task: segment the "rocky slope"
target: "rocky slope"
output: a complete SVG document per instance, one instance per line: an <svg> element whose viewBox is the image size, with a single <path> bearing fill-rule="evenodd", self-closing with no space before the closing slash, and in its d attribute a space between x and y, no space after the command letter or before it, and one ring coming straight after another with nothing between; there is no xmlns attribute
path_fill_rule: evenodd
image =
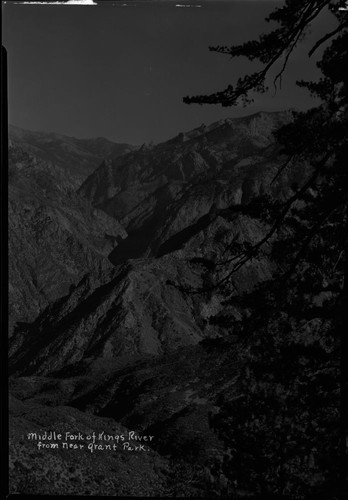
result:
<svg viewBox="0 0 348 500"><path fill-rule="evenodd" d="M16 459L12 480L19 492L57 491L42 482L38 452L30 452L35 458L34 466L28 471L28 455L33 445L25 440L26 432L35 432L39 423L41 431L56 429L89 432L86 428L99 432L114 428L135 429L139 434L156 436L144 459L133 465L131 458L121 467L117 464L124 459L119 452L113 457L115 466L120 469L120 485L125 495L134 496L136 490L143 496L149 491L164 496L218 496L233 495L240 499L263 491L280 494L285 490L291 494L290 498L300 498L308 491L332 492L333 484L327 481L335 467L336 436L332 430L338 425L337 405L338 389L336 376L332 372L333 351L322 332L323 323L317 319L315 329L304 323L296 325L282 338L285 325L292 324L293 318L283 316L282 320L274 318L272 327L278 332L271 340L268 331L249 332L245 343L245 331L224 339L206 340L159 357L142 357L121 363L103 361L92 366L86 361L76 365L73 370L64 370L51 377L35 376L12 378L10 387L12 394L26 406L14 410L12 454ZM84 453L79 454L79 477L73 483L81 494L81 477L87 476L87 489L95 494L96 482L100 481L102 490L112 495L115 488L107 454L101 453L95 461L101 476L95 476ZM65 472L53 488L60 488L62 492L71 491L71 477L75 477L76 470L71 468L71 455L59 456L59 470ZM140 490L133 489L133 484L124 484L124 471L135 466L141 479ZM23 488L23 473L33 481ZM52 465L50 456L45 465L48 474ZM20 468L19 480L15 473L16 467ZM23 417L29 421L23 429ZM284 442L279 454L279 441ZM307 333L305 345L302 336Z"/></svg>
<svg viewBox="0 0 348 500"><path fill-rule="evenodd" d="M280 164L284 161L274 140L273 131L281 124L291 120L291 112L279 113L260 113L249 117L231 120L223 120L178 136L171 140L151 147L144 147L118 159L103 163L81 186L79 193L91 200L92 204L120 220L126 229L129 237L109 256L113 263L122 262L126 256L133 258L145 255L159 255L177 248L170 243L185 229L185 239L206 223L203 218L217 211L244 204L265 193L283 200L291 190L291 186L301 178L301 167L295 168L274 180Z"/></svg>
<svg viewBox="0 0 348 500"><path fill-rule="evenodd" d="M227 314L232 318L240 318L241 312L238 307L226 307L221 303L228 292L223 290L215 293L208 292L210 285L221 273L212 273L209 261L192 258L188 261L177 253L154 260L134 260L101 273L88 273L75 287L71 287L69 294L50 306L31 324L18 326L11 340L10 349L12 370L17 374L40 374L51 375L56 372L68 370L81 361L92 363L109 362L146 355L160 356L183 346L196 344L204 338L216 337L221 335L219 327L210 323L211 319ZM240 293L272 275L272 266L266 256L255 261L253 265L240 270L225 284L226 290Z"/></svg>
<svg viewBox="0 0 348 500"><path fill-rule="evenodd" d="M93 450L88 449L87 435L100 432L113 436L122 434L128 436L129 430L110 419L98 418L68 407L58 406L50 410L46 406L28 402L24 402L12 397L10 408L10 452L9 475L12 494L63 495L150 496L162 496L170 487L166 478L168 471L168 461L152 450L131 453L119 446L117 451L111 450L104 452L99 449ZM76 450L63 448L61 442L57 442L60 448L38 448L38 440L33 441L28 439L28 433L43 434L48 427L63 436L67 433L85 436L79 442L78 447L82 445L83 449ZM50 442L42 442L49 447Z"/></svg>
<svg viewBox="0 0 348 500"><path fill-rule="evenodd" d="M16 143L12 142L9 148L9 270L10 327L16 321L32 320L52 301L68 293L70 286L78 281L89 270L109 267L108 255L117 242L126 236L126 232L118 222L103 212L90 206L88 202L82 199L70 190L73 182L61 167L32 155Z"/></svg>

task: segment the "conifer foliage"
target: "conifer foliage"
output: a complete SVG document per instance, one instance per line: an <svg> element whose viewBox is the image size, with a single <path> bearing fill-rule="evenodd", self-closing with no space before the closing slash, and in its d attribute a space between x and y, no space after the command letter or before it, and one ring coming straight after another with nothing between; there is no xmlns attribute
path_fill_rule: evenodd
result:
<svg viewBox="0 0 348 500"><path fill-rule="evenodd" d="M260 242L226 262L229 267L228 277L257 254L266 242L273 241L272 255L278 266L278 272L274 280L247 297L230 300L242 300L252 313L250 321L243 325L243 332L252 332L245 353L245 368L241 375L245 384L246 398L224 402L214 420L214 428L228 445L223 470L231 483L246 489L251 483L255 485L253 493L271 493L297 495L322 493L340 496L347 492L348 356L348 165L348 4L342 0L287 0L265 19L277 23L276 29L242 45L209 47L211 51L227 55L231 59L242 56L263 63L259 71L239 78L235 84L213 94L184 97L186 104L219 104L225 107L252 102L252 92L267 92L266 80L272 73L274 86L278 89L286 75L286 68L297 46L305 37L316 18L328 10L335 19L335 27L315 42L308 54L309 63L318 50L322 51L321 59L316 63L322 74L318 81L305 81L298 75L298 84L320 100L318 105L304 112L294 112L293 121L277 130L276 136L286 160L278 172L277 177L301 162L306 166L302 183L293 187L288 199L275 205L265 199L260 203L259 218L273 216L269 232Z"/></svg>

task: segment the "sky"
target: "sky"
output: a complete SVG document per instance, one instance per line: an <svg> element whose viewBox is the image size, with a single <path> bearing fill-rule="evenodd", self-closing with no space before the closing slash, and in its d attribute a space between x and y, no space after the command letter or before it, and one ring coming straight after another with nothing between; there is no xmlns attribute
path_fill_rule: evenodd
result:
<svg viewBox="0 0 348 500"><path fill-rule="evenodd" d="M190 2L191 7L180 7L188 0L136 1L125 2L101 2L96 6L26 5L7 2L2 3L3 44L8 51L8 94L9 122L22 128L63 134L80 138L105 137L114 141L135 144L164 141L178 134L223 118L241 116L261 111L272 111L292 108L305 109L316 104L309 96L307 91L294 86L296 79L313 79L319 76L314 59L308 60L307 54L314 41L334 26L333 19L323 16L317 20L308 38L297 49L286 72L281 90L255 96L255 103L245 108L241 106L224 108L219 105L187 105L182 102L183 96L213 93L235 83L238 77L256 69L255 64L241 58L234 59L207 50L210 45L232 45L244 42L278 25L263 20L282 1L254 0L194 0Z"/></svg>

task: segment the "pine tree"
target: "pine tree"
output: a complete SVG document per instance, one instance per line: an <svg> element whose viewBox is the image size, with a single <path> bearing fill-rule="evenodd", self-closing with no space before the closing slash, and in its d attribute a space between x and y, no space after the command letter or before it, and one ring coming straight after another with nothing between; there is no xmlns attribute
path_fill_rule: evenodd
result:
<svg viewBox="0 0 348 500"><path fill-rule="evenodd" d="M313 301L304 304L303 299L309 291L317 297L331 296L319 313L328 318L331 330L329 337L338 343L340 351L340 393L339 468L340 494L348 492L347 479L348 464L347 449L348 397L348 214L348 171L347 167L348 147L348 30L348 8L346 0L285 0L284 5L274 10L266 20L278 23L278 28L242 45L210 47L209 50L233 57L241 56L262 62L261 70L238 79L236 84L216 93L183 98L185 103L214 104L233 106L241 102L246 105L252 102L252 92L267 92L266 78L278 63L282 67L273 79L274 87L280 86L288 63L296 47L304 38L314 20L326 9L336 18L336 28L315 42L308 54L309 60L320 47L326 47L317 65L321 72L321 78L315 82L305 82L299 78L298 84L320 99L319 105L304 112L294 113L294 121L278 130L276 137L287 159L277 175L302 162L310 165L307 176L299 186L295 186L293 194L289 199L275 206L265 205L260 214L273 213L273 222L267 235L258 243L230 259L226 264L230 266L225 280L259 252L274 235L278 235L278 241L273 248L273 254L281 264L281 270L271 286L251 295L247 300L254 300L252 329L258 328L261 336L266 322L257 324L257 309L273 306L274 314L269 316L267 329L274 320L277 308L287 312L287 322L297 307L301 310L302 318L313 313ZM220 434L238 424L230 421L228 415L243 414L242 407L226 404L222 412ZM260 482L261 492L274 481L273 486L279 493L284 489L283 470L280 462L278 470L268 482ZM263 354L258 353L259 359L276 351L279 359L280 353L275 334L272 346L264 347ZM256 464L245 463L244 470L255 470ZM229 434L230 445L237 447L233 435ZM301 297L302 304L296 304L295 296ZM282 445L285 454L291 447ZM283 420L285 425L287 417L284 413Z"/></svg>

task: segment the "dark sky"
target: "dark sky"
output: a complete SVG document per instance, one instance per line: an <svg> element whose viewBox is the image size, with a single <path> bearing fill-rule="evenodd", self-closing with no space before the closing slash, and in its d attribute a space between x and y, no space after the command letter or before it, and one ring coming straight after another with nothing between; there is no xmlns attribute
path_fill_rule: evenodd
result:
<svg viewBox="0 0 348 500"><path fill-rule="evenodd" d="M332 18L320 18L313 28L310 38L299 47L284 78L283 88L274 97L273 92L256 97L255 104L247 108L238 107L226 108L215 105L184 105L181 97L221 90L254 67L242 58L232 60L225 56L208 51L208 45L229 45L245 41L274 26L264 22L264 18L280 1L240 0L190 2L202 7L175 7L185 2L165 0L161 2L136 2L126 7L109 3L96 6L48 6L3 4L3 42L8 51L9 69L9 122L15 125L33 130L52 131L77 137L92 137L103 136L115 141L139 144L144 142L165 140L178 133L221 118L239 116L262 110L277 110L292 107L305 108L315 104L304 89L295 88L294 82L298 78L310 79L318 74L313 61L308 62L307 53L312 41L333 26Z"/></svg>

